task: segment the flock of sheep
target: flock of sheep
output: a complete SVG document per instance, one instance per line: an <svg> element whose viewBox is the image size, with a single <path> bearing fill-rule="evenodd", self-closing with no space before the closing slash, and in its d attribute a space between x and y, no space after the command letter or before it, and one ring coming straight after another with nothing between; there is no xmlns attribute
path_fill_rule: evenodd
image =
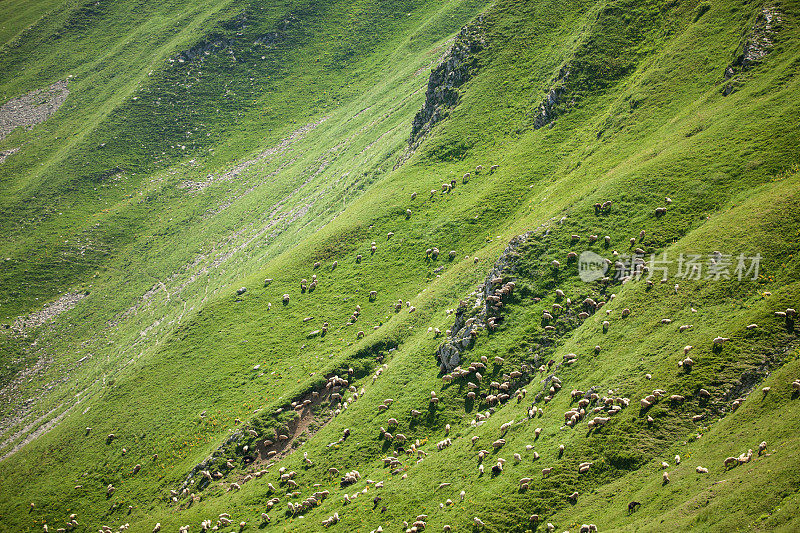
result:
<svg viewBox="0 0 800 533"><path fill-rule="evenodd" d="M559 364L551 361L536 368L522 363L519 368L507 369L503 358L482 356L465 368L458 366L442 376L442 390L458 384L466 388L465 400L486 407L469 422L472 431L486 423L499 406L514 398L520 404L527 396L526 386L538 378L543 384L543 388L520 421L511 420L499 426L499 433L486 449L478 446L480 435L450 436L450 424L446 425L443 437L433 447L439 452L452 446L455 440L468 438L476 454L478 477L486 475L488 469L492 478L502 475L508 461L498 455L506 449L508 433L513 427L543 417L544 408L564 387L555 371L578 362L578 355L569 352ZM563 429L576 427L584 421L589 432L602 428L616 415L631 405L632 399L611 392L604 396L593 388L587 391L573 389L570 394L570 408L563 413ZM410 438L402 431L398 413L388 417L377 438L396 447L382 461L392 478L406 479L408 466L403 466L403 454L420 464L427 456L426 441ZM265 482L268 493L279 493L272 481L285 490L287 516L298 516L320 505L331 493L322 489L324 479L304 489L296 480L297 473L280 467L274 480ZM353 370L349 369L346 376L330 375L321 391L312 391L310 398L293 402L290 407L299 413L326 398L335 417L367 393L353 383ZM576 310L578 318L586 320L607 303L588 297L575 304L562 289L555 289L555 303L542 313L543 331L554 331L553 322L566 310ZM483 327L495 330L502 309L514 295L517 282L497 277L492 279L484 303L491 317ZM642 415L659 402L672 407L687 401L684 396L656 388L638 400ZM567 448L562 443L546 459L530 444L512 454L514 465L564 457ZM243 431L251 437L262 439L263 459L274 460L278 452L276 447L290 438L286 433L277 432L266 438L251 428ZM237 525L240 531L247 527L247 521L234 522L229 513L222 513L214 520L203 520L200 531L215 531ZM227 490L240 490L243 484L256 479L268 479L274 461L264 467L227 484ZM359 497L383 488L385 482L367 479L365 488L343 496L341 503L347 506ZM337 477L342 490L363 479L356 469L341 475L338 468L330 468L327 475ZM435 410L441 399L436 391L431 391L427 405L407 411L412 424L427 410ZM416 533L427 529L427 515L422 514L402 523L405 533ZM727 457L721 463L725 470L754 460L753 449L736 456ZM689 373L697 363L688 356L694 346L686 345L678 362L678 367ZM300 293L312 293L318 286L317 274L312 274L310 283L305 277L299 284ZM224 485L225 474L219 471L199 470L204 479ZM272 522L268 513L282 500L277 495L269 500L261 517L261 524ZM588 474L594 465L593 460L575 458L578 475ZM386 398L376 406L379 413L392 414L394 399ZM535 478L525 475L518 480L518 492L526 492L532 485ZM181 494L174 490L169 494L173 502L188 494L191 502L200 498L185 488ZM477 337L479 324L472 318L466 322L470 339ZM340 522L339 512L335 512L320 522L325 528ZM359 320L362 310L358 304L345 325L350 326ZM796 314L795 309L787 308L774 314L792 321ZM555 464L541 468L541 477L549 477L561 465ZM401 299L390 307L399 312L405 305L410 313L415 307ZM662 464L662 483L670 483L669 465L665 460ZM731 339L716 336L710 343L717 350ZM425 251L425 257L436 260L441 251L433 246ZM596 214L608 212L611 201L594 205ZM62 533L77 526L76 514L71 514L68 527L56 530ZM441 193L449 193L457 185L454 180L442 185ZM597 531L595 524L582 524L581 533ZM351 433L346 428L341 438L327 446L342 444ZM705 388L696 393L698 398L708 400L712 396ZM372 375L372 384L387 367L384 363ZM475 515L471 523L478 528L485 527L483 520ZM757 446L757 458L767 451L766 441ZM794 393L800 393L800 378L790 384ZM575 491L565 498L574 504L580 495ZM601 325L603 333L608 332L612 322L604 320ZM110 484L104 489L108 498L117 488ZM533 440L538 440L544 428L535 427ZM705 475L710 470L698 464L695 472ZM641 504L633 501L628 506L629 513L635 511ZM621 319L631 316L630 308L620 311ZM685 323L677 329L682 333L693 327ZM745 399L737 398L731 406L735 410ZM101 526L99 533L113 533L109 526ZM282 298L284 305L290 304L291 296L285 293ZM109 433L105 443L112 444L117 436ZM530 515L532 525L540 522L538 514ZM143 467L137 463L130 475L136 475ZM314 462L304 453L304 463L310 467ZM664 216L667 208L658 208L655 216ZM554 259L550 267L558 270L562 264ZM230 472L237 466L229 459L226 464ZM326 321L320 331L324 336L330 326ZM375 301L378 292L369 292L369 301ZM377 253L377 242L371 242L371 253ZM189 532L190 525L179 527L180 533ZM440 507L456 505L448 498ZM598 235L590 235L589 243L599 241ZM654 419L647 413L646 424L653 425ZM376 495L373 499L375 509L382 498ZM152 533L161 531L161 523L156 523ZM545 529L552 532L556 527L548 522ZM356 338L365 337L365 331L358 330ZM694 415L691 420L698 422L704 415ZM465 183L472 176L468 172L462 177ZM444 533L452 530L451 525L443 525ZM603 239L607 246L612 238L606 235ZM676 455L673 462L680 465L681 457ZM457 253L451 250L448 255L451 261ZM322 264L315 262L312 269L318 270ZM758 329L758 324L749 324L748 329ZM244 287L237 291L238 296L247 291ZM771 387L764 387L761 392L768 394ZM118 530L125 531L129 524L123 524ZM572 235L572 242L580 240L580 236ZM672 322L669 318L661 320L664 325ZM465 491L460 492L460 501L464 501ZM443 481L438 489L451 485ZM596 345L594 352L599 354L601 347ZM568 254L568 263L576 257ZM647 268L641 263L639 273ZM610 317L612 310L606 310L606 317ZM478 165L476 175L484 169ZM638 240L645 238L642 230ZM442 334L436 327L434 335ZM631 247L637 241L631 237ZM308 496L300 498L306 489ZM380 527L372 533L382 533Z"/></svg>

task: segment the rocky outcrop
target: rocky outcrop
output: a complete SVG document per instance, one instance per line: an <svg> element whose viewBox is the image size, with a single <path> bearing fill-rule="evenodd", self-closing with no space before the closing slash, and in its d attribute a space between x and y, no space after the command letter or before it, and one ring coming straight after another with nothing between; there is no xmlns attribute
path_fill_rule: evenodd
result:
<svg viewBox="0 0 800 533"><path fill-rule="evenodd" d="M415 149L423 137L457 105L460 98L459 88L467 82L474 74L477 67L477 54L486 47L484 21L482 14L474 21L462 28L441 63L431 72L428 83L425 101L422 108L416 114L412 123L412 129L408 143L411 150Z"/></svg>
<svg viewBox="0 0 800 533"><path fill-rule="evenodd" d="M569 79L570 70L568 64L561 68L559 73L552 85L553 86L547 94L540 105L538 114L534 117L534 129L538 129L547 125L552 126L558 114L557 106L563 102L564 98L568 91L567 86Z"/></svg>
<svg viewBox="0 0 800 533"><path fill-rule="evenodd" d="M740 81L736 77L741 73L746 72L764 60L774 47L774 42L782 20L780 11L774 5L767 5L759 12L751 29L745 37L737 50L737 55L735 59L725 70L724 77L727 82L723 87L723 95L731 94L736 88Z"/></svg>
<svg viewBox="0 0 800 533"><path fill-rule="evenodd" d="M457 310L455 321L448 339L437 349L436 358L442 372L449 372L461 364L461 354L470 348L474 341L472 332L493 327L502 320L503 298L511 295L510 290L503 294L502 288L507 286L509 282L514 280L515 263L519 256L519 250L526 243L532 232L528 232L512 239L501 254L483 283L470 295L466 301L462 301ZM474 302L470 307L469 301Z"/></svg>

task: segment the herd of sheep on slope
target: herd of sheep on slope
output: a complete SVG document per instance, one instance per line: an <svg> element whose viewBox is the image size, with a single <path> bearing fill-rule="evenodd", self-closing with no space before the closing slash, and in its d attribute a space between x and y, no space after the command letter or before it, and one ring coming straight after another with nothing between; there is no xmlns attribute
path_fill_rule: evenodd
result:
<svg viewBox="0 0 800 533"><path fill-rule="evenodd" d="M594 465L594 461L570 456L565 444L560 444L550 453L536 451L530 442L515 451L507 449L507 434L513 428L543 417L545 405L552 401L564 385L555 372L577 362L578 355L569 352L559 364L552 361L537 368L524 365L509 370L503 357L495 357L491 362L485 355L465 368L458 366L442 376L442 390L459 383L467 388L465 400L487 406L484 412L478 411L470 424L471 430L477 430L497 412L497 408L515 398L519 404L527 397L526 386L539 376L544 386L522 420L512 420L502 423L486 449L479 446L480 435L450 436L450 424L445 425L443 438L432 446L440 453L460 439L468 439L476 455L478 476L500 477L509 462L498 454L508 451L520 469L539 461L548 465L541 468L541 477L547 477L563 467L563 463L547 462L567 457L575 461L578 474L588 474ZM393 412L394 399L386 398L377 405L377 411L389 415L377 438L396 446L382 461L392 478L406 479L408 467L403 465L403 454L420 464L427 457L426 440L413 439L400 431L404 419L412 424L427 410L435 410L440 401L439 393L431 390L428 404L408 411L407 418ZM584 421L589 432L607 425L613 417L631 405L632 400L609 390L607 395L599 394L594 387L587 391L573 389L570 394L572 407L563 413L564 424L561 429L574 428ZM273 482L286 491L286 515L298 516L320 505L332 493L321 489L328 477L303 488L296 479L297 473L280 467L274 480L264 482L269 493L279 493ZM351 368L347 376L331 375L324 387L333 415L339 414L365 395L366 388L353 385ZM516 288L515 280L491 279L491 288L484 304L498 312L512 297ZM643 416L654 405L676 406L686 401L684 396L657 388L637 400ZM543 312L544 331L554 331L552 323L560 314L576 306L563 290L555 289L556 303ZM229 513L222 513L214 520L203 520L200 531L217 531L231 526L241 531L248 527L247 521L234 522ZM768 443L761 441L754 456L752 448L738 456L721 459L722 467L727 469L752 461L766 452ZM228 490L241 490L243 484L258 479L269 480L273 461L263 468L227 485ZM367 479L365 488L343 496L341 503L346 506L363 495L381 490L386 482ZM587 297L577 304L579 319L587 319L607 303ZM357 469L341 475L338 468L329 468L328 476L340 477L339 484L342 489L363 480ZM416 533L426 529L428 516L422 513L401 524L406 533ZM277 451L270 448L290 437L279 432L262 441L266 460L274 459ZM689 373L696 363L688 356L694 346L686 345L677 365ZM282 500L277 495L269 500L261 517L261 525L272 522L268 513ZM317 289L318 279L315 273L310 282L304 278L299 283L300 293L312 292ZM224 473L201 470L203 478L224 485ZM533 485L534 477L527 475L518 479L518 492L525 492ZM338 511L320 522L326 528L341 521ZM291 408L300 412L310 407L314 400L292 402ZM731 339L717 336L709 341L713 349L719 349ZM791 320L797 315L794 308L774 312L776 316ZM662 461L662 484L670 483L669 463ZM346 325L356 324L363 310L357 305ZM411 313L415 307L401 299L391 306L398 312L405 305ZM62 533L77 526L76 514L71 514L67 527L56 530ZM469 335L473 340L478 334L478 324L468 320ZM433 246L425 251L426 258L436 259L441 252ZM594 205L597 213L606 212L611 207L611 201ZM597 531L595 524L582 524L580 533ZM351 433L345 428L341 438L327 446L342 444ZM478 529L485 527L484 521L475 515L471 524ZM449 193L456 185L454 181L442 185L442 193ZM387 367L384 363L372 375L372 384ZM701 400L712 396L705 388L695 393ZM794 394L800 393L800 378L790 384ZM581 495L573 491L565 499L574 504ZM497 328L496 315L484 326L491 330ZM252 428L245 432L253 438L264 438ZM104 490L109 498L117 488L109 484ZM612 323L604 319L601 328L607 334ZM631 501L627 509L633 513L641 504ZM630 316L632 311L626 307L619 313L622 318ZM304 452L304 463L310 467L315 462ZM698 465L694 472L708 474L708 468ZM533 433L536 442L544 428L536 427ZM693 325L685 324L678 328L679 332L689 331ZM540 515L534 514L529 519L532 524L539 523ZM745 399L737 398L731 406L735 410ZM642 262L631 275L647 270ZM448 498L439 508L457 505ZM171 491L171 501L178 502L178 491ZM117 435L108 434L106 444L112 444ZM191 531L189 524L179 527L180 533ZM283 305L290 304L291 296L283 294ZM649 413L644 422L649 426L655 422ZM102 526L99 533L113 533L110 527ZM130 474L136 475L143 467L138 463ZM656 216L664 216L667 208L658 208ZM550 266L558 270L562 265L555 259ZM442 482L436 490L451 486L450 482ZM312 391L313 399L320 400L320 391ZM371 253L377 253L377 243L371 242ZM370 302L376 299L377 291L369 292ZM382 498L376 495L373 499L375 509ZM546 523L547 532L556 530L552 523ZM599 236L589 235L589 242L598 242ZM320 332L324 335L330 326L325 322ZM199 501L199 495L189 494L191 501ZM161 523L156 523L153 533L161 531ZM694 415L691 420L698 422L704 415ZM452 531L451 525L443 525L443 532ZM230 459L227 464L230 471L236 466ZM462 489L458 498L463 502L466 494ZM497 380L484 379L489 375L499 375ZM358 330L357 339L365 336L364 330ZM762 394L769 394L771 387L763 387ZM680 465L681 457L676 455L673 462ZM758 324L749 324L748 329L758 329ZM608 246L611 238L607 235L603 240ZM452 261L457 252L452 251L448 255ZM672 319L664 318L661 323L670 324ZM606 317L611 319L612 310L606 310ZM567 254L568 263L576 257ZM321 264L316 262L312 269L319 269ZM599 354L601 347L596 345L594 352ZM128 523L118 527L125 532ZM243 288L236 292L240 295L247 290ZM300 500L304 490L309 495ZM573 235L571 240L576 241L581 237ZM492 465L485 464L491 456ZM380 527L372 533L385 531ZM631 247L637 241L631 237Z"/></svg>

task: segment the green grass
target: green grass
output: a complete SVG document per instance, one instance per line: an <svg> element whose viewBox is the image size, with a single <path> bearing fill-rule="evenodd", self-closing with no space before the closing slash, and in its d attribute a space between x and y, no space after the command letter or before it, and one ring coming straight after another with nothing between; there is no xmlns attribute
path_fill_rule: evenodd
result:
<svg viewBox="0 0 800 533"><path fill-rule="evenodd" d="M2 403L3 416L24 415L0 427L0 455L68 408L57 426L0 463L0 520L16 532L58 528L73 511L84 529L130 523L134 531L175 530L227 512L248 530L313 531L335 511L341 517L335 531L400 530L401 523L427 513L429 530L472 530L473 516L482 517L488 531L541 531L549 521L562 531L595 522L601 530L796 530L797 400L788 386L797 376L797 336L773 312L798 305L800 193L797 171L797 7L786 3L776 47L727 98L721 92L722 77L758 7L734 2L523 2L503 0L485 10L487 46L457 105L408 161L396 169L432 67L450 36L485 6L477 2L299 3L269 6L194 3L176 19L179 2L161 4L146 16L129 1L55 6L2 49L0 71L11 74L0 93L9 98L74 73L68 103L44 124L10 135L0 148L24 146L0 167L3 259L0 312L8 323L72 287L91 291L75 308L23 338L2 336L2 384L24 375ZM469 424L487 404L465 401L466 381L443 385L434 354L441 341L428 328L450 329L453 309L478 286L512 236L533 230L511 274L518 285L496 332L481 331L465 359L504 357L502 369L489 363L481 390L508 371L577 353L577 363L553 369L564 385L535 420L525 419L549 372L525 377L526 400L507 402L478 428ZM648 288L645 280L604 285L581 282L567 252L630 253L628 239L644 229L646 254L762 254L758 280L678 280ZM225 489L256 467L243 463L243 448L252 438L225 443L241 427L256 427L263 436L292 417L272 413L350 367L360 397L298 447L314 462L309 467L296 452L238 491ZM601 429L562 426L570 390L591 388L632 402ZM382 458L398 446L379 438L388 416L428 454L422 461L400 454L406 480L384 468ZM538 108L564 64L571 68L566 99L552 128L533 129ZM223 479L170 500L190 471L218 449L214 470L231 458L236 465ZM228 181L218 179L225 171L323 117L318 126ZM201 62L168 63L180 50L223 39L233 53L212 53ZM485 460L487 472L479 477L476 452L500 436L500 424L514 419L504 447ZM769 455L724 472L723 458L755 448L766 439ZM319 489L331 495L302 517L286 514L286 501L297 502ZM681 406L664 401L643 412L638 401L656 388L687 397ZM543 329L558 287L573 305ZM327 469L359 470L363 480L344 490ZM299 498L277 481L280 466L298 472ZM609 302L586 320L576 318L585 297ZM386 482L345 506L343 496L365 488L367 479ZM693 345L691 373L676 366L685 345ZM273 496L281 497L268 527L258 521ZM266 52L252 42L273 30L280 36ZM217 177L198 194L178 186ZM301 294L299 282L318 275L317 290ZM496 456L508 460L501 475L488 474ZM612 237L609 248L586 241L589 234ZM37 358L46 363L35 374L17 374ZM458 184L450 194L428 194L454 178ZM593 204L612 199L611 211L596 216ZM752 387L755 391L732 413L731 402ZM662 487L660 461L669 462L670 483ZM451 448L435 450L450 423ZM719 334L732 340L715 352L710 341ZM325 321L331 326L325 336L307 337ZM517 490L520 477L534 478L527 492ZM425 249L437 246L443 254L426 261ZM590 472L579 476L577 464L592 460ZM625 511L631 499L643 503L634 515ZM387 396L396 399L388 411L376 409ZM331 447L347 427L352 432L345 442ZM417 308L391 309L399 298ZM712 393L707 403L696 395L701 387ZM671 197L666 216L653 215ZM358 322L345 325L358 304ZM429 410L430 390L441 400Z"/></svg>

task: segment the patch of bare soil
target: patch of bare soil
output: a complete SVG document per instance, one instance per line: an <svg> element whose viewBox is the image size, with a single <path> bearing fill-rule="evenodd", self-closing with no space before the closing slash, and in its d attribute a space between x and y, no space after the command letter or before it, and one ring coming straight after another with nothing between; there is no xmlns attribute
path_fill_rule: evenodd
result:
<svg viewBox="0 0 800 533"><path fill-rule="evenodd" d="M31 126L43 122L59 109L68 96L67 80L57 82L46 88L35 90L24 95L10 100L0 107L0 140L2 140L16 128L20 126Z"/></svg>
<svg viewBox="0 0 800 533"><path fill-rule="evenodd" d="M329 389L309 392L296 400L298 417L287 423L287 428L276 434L271 435L264 441L264 434L259 437L254 448L245 456L244 461L250 473L242 472L234 478L228 478L228 472L224 467L220 469L208 468L218 454L235 453L230 447L244 437L245 429L238 430L205 461L195 466L185 479L179 490L182 493L190 487L193 479L205 469L212 471L217 484L230 488L230 484L235 482L241 485L253 479L252 473L262 468L269 468L273 463L286 457L295 451L302 443L297 440L302 437L309 438L326 425L333 417L332 405L329 410L324 406L330 403L333 391ZM208 482L201 477L197 488L203 488ZM283 440L277 436L282 434Z"/></svg>
<svg viewBox="0 0 800 533"><path fill-rule="evenodd" d="M309 438L330 421L332 417L332 410L322 411L317 409L320 405L329 403L331 390L323 390L316 398L310 393L298 400L298 404L304 406L297 412L300 416L288 423L288 432L285 440L275 439L273 445L265 446L265 441L259 441L256 448L258 458L255 463L275 462L289 455L297 447L293 445L301 435ZM308 405L303 405L305 401L311 401ZM321 416L316 415L315 411L320 412Z"/></svg>

